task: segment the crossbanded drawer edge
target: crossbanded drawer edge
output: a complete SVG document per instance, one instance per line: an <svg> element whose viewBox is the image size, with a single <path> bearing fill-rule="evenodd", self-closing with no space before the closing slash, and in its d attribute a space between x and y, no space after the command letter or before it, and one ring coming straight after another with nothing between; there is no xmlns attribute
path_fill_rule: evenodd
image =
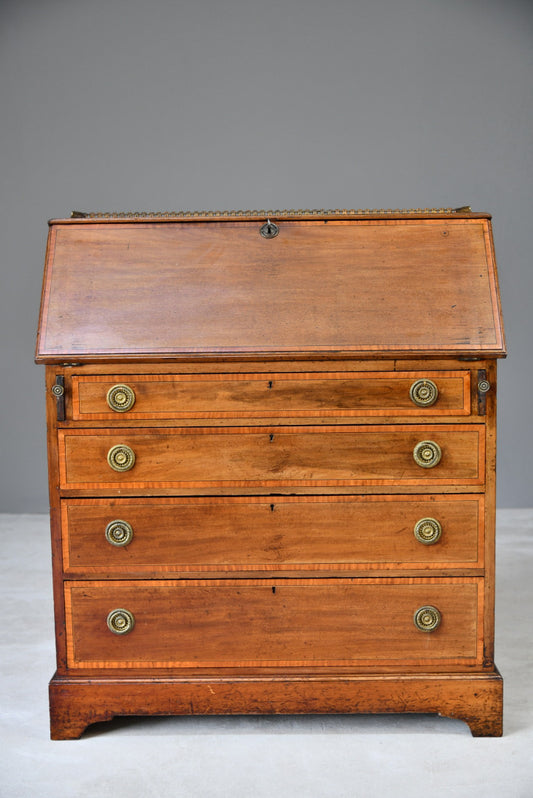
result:
<svg viewBox="0 0 533 798"><path fill-rule="evenodd" d="M309 571L365 571L455 569L482 569L484 565L485 498L483 494L415 494L411 495L372 495L209 497L154 497L106 499L65 499L61 501L63 570L69 576L140 576L144 573L165 578L172 574L227 572L233 574ZM414 535L414 526L424 518L436 519L442 530L438 541L429 546L419 542ZM132 531L131 542L119 546L113 545L105 538L106 526L117 522L129 524Z"/></svg>
<svg viewBox="0 0 533 798"><path fill-rule="evenodd" d="M424 666L434 663L473 666L482 664L482 637L484 602L483 578L472 577L416 578L383 578L190 580L111 582L65 582L65 597L68 667L90 668L290 667L401 666ZM134 629L127 635L115 635L107 629L106 616L115 608L128 609L135 619ZM433 633L420 632L413 624L414 613L424 605L434 605L441 613L441 624Z"/></svg>
<svg viewBox="0 0 533 798"><path fill-rule="evenodd" d="M429 371L340 372L249 373L229 374L152 374L72 375L72 420L77 421L114 421L120 423L130 420L213 418L227 419L272 417L287 418L418 416L426 417L467 416L471 414L471 380L469 371ZM427 407L416 406L410 398L408 389L416 380L432 380L437 384L439 395L435 403ZM106 405L107 392L115 385L124 383L132 388L136 398L134 405L125 412L116 412Z"/></svg>

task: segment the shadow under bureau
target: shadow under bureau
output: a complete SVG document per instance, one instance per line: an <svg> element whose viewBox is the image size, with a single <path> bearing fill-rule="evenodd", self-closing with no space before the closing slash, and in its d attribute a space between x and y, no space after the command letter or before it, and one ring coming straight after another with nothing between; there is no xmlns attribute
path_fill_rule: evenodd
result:
<svg viewBox="0 0 533 798"><path fill-rule="evenodd" d="M49 474L58 669L50 684L51 734L56 739L78 737L89 724L121 715L285 713L437 713L466 720L474 735L500 735L502 728L502 680L494 664L494 576L496 359L505 354L489 215L443 209L423 212L296 211L147 215L82 215L50 223L36 360L46 365Z"/></svg>

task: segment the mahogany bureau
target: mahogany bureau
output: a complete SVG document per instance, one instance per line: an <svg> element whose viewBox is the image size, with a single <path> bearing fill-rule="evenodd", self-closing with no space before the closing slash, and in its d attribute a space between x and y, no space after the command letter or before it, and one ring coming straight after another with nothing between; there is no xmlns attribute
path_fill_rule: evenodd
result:
<svg viewBox="0 0 533 798"><path fill-rule="evenodd" d="M51 735L55 739L78 737L89 724L121 715L285 713L434 713L466 720L475 736L502 734L502 680L493 663L496 359L505 354L490 217L464 208L420 211L296 211L106 215L84 214L50 222L36 361L46 364L49 474L58 668L50 684Z"/></svg>

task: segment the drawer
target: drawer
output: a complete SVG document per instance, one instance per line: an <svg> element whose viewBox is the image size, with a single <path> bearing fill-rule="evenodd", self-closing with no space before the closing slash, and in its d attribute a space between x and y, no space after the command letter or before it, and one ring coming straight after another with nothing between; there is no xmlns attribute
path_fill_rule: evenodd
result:
<svg viewBox="0 0 533 798"><path fill-rule="evenodd" d="M432 580L397 579L203 580L125 583L115 582L67 582L65 588L68 667L238 667L365 666L375 670L388 664L416 667L434 663L467 665L481 662L482 580L467 578ZM427 606L434 608L424 620L441 619L435 631L422 631L413 623L416 612Z"/></svg>
<svg viewBox="0 0 533 798"><path fill-rule="evenodd" d="M385 496L231 497L128 499L71 499L62 501L64 540L64 569L67 574L129 575L208 572L236 572L322 571L461 568L483 567L484 496L429 495L425 496Z"/></svg>
<svg viewBox="0 0 533 798"><path fill-rule="evenodd" d="M143 419L291 417L426 416L468 415L471 411L470 371L433 371L429 372L399 372L267 373L233 374L76 376L72 376L72 419L77 420L114 420Z"/></svg>
<svg viewBox="0 0 533 798"><path fill-rule="evenodd" d="M191 428L136 430L77 430L59 431L61 488L87 490L130 488L140 490L163 488L187 489L310 487L374 485L482 485L484 480L484 427L480 425L383 426ZM421 448L432 456L441 453L440 460L432 468L426 459L423 467L415 462L414 449L428 439L432 444ZM129 469L117 472L116 467Z"/></svg>

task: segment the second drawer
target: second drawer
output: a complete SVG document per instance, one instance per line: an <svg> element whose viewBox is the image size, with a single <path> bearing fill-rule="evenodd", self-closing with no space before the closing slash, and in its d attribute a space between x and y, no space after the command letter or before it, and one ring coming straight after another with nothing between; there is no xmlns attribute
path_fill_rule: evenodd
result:
<svg viewBox="0 0 533 798"><path fill-rule="evenodd" d="M61 488L74 490L170 488L193 489L201 488L218 489L376 485L482 485L484 481L484 426L466 425L405 425L317 427L234 427L214 430L210 428L184 428L140 430L77 430L59 431Z"/></svg>

